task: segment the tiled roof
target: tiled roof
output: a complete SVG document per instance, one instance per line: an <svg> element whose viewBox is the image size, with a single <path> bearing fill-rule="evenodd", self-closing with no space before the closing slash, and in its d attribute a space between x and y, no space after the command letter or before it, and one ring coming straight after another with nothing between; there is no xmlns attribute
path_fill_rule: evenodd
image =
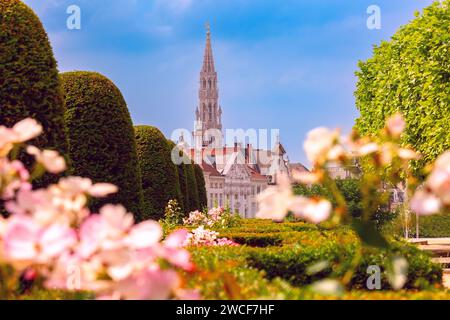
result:
<svg viewBox="0 0 450 320"><path fill-rule="evenodd" d="M221 175L213 166L208 164L205 162L203 162L201 166L203 170L203 171L208 173L212 176L221 176Z"/></svg>

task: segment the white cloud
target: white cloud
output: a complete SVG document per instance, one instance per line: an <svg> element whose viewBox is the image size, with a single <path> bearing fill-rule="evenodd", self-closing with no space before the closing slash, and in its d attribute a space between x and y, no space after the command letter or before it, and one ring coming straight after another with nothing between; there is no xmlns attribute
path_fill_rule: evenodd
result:
<svg viewBox="0 0 450 320"><path fill-rule="evenodd" d="M158 7L163 7L167 8L173 12L174 13L178 14L183 12L189 8L192 4L194 0L157 0L156 4L157 4Z"/></svg>

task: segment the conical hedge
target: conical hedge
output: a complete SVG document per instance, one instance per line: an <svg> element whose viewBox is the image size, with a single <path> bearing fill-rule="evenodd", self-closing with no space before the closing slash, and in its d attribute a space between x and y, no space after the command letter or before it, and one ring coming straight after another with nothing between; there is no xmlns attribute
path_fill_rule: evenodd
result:
<svg viewBox="0 0 450 320"><path fill-rule="evenodd" d="M189 208L189 189L187 185L186 166L182 161L179 165L176 165L177 168L178 178L180 188L181 198L180 207L184 213L188 213L187 212ZM183 156L183 153L176 145L172 140L168 140L168 146L172 153L174 149L178 151L179 158Z"/></svg>
<svg viewBox="0 0 450 320"><path fill-rule="evenodd" d="M183 201L181 195L178 174L176 165L172 162L170 149L166 139L159 129L151 126L135 126L135 135L138 157L142 175L142 185L144 196L145 215L156 220L164 217L164 210L169 200L176 199L180 205Z"/></svg>
<svg viewBox="0 0 450 320"><path fill-rule="evenodd" d="M138 220L142 220L142 197L141 178L139 166L137 159L136 147L132 122L126 103L119 89L108 79L100 74L92 72L68 72L60 75L66 106L65 119L68 130L69 153L73 163L74 174L90 178L95 182L107 182L115 184L120 188L118 193L105 199L96 200L91 208L95 210L105 203L122 203L129 211L133 212Z"/></svg>
<svg viewBox="0 0 450 320"><path fill-rule="evenodd" d="M64 116L64 106L58 76L57 65L46 33L39 19L30 8L18 0L0 0L0 125L11 126L23 119L29 117L34 118L44 126L44 133L32 143L42 148L57 150L63 154L67 153L67 143L65 135ZM57 177L48 175L44 177L38 184L44 184L55 181ZM24 162L31 162L29 158Z"/></svg>
<svg viewBox="0 0 450 320"><path fill-rule="evenodd" d="M203 171L199 164L195 164L194 168L197 186L199 202L199 205L201 209L207 207L207 193L205 185L205 181Z"/></svg>
<svg viewBox="0 0 450 320"><path fill-rule="evenodd" d="M185 165L186 171L187 187L188 186L190 198L189 196L189 202L188 207L189 211L193 211L202 209L200 205L197 182L196 180L195 167L194 163L190 163L192 164L187 164Z"/></svg>

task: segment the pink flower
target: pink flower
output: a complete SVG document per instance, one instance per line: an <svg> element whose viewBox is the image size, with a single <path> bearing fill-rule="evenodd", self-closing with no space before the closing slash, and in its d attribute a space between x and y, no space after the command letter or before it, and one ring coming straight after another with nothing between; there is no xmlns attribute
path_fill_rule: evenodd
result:
<svg viewBox="0 0 450 320"><path fill-rule="evenodd" d="M145 221L133 227L128 235L125 240L126 244L132 248L137 249L141 249L155 245L161 240L163 233L161 226L155 221Z"/></svg>
<svg viewBox="0 0 450 320"><path fill-rule="evenodd" d="M61 254L73 246L76 241L76 235L74 231L65 225L57 224L52 225L44 229L40 225L36 224L34 220L29 217L21 215L17 215L12 217L6 228L4 236L4 250L5 254L9 259L18 260L23 260L40 262L44 262Z"/></svg>
<svg viewBox="0 0 450 320"><path fill-rule="evenodd" d="M134 300L161 300L170 298L178 288L180 284L180 281L177 273L171 270L160 270L144 270L124 280L118 282L114 287L114 294L111 296L119 296L123 299Z"/></svg>
<svg viewBox="0 0 450 320"><path fill-rule="evenodd" d="M60 156L58 152L53 150L44 150L42 151L34 146L28 146L26 149L27 153L35 157L36 161L44 166L47 171L54 174L60 173L66 169L66 164L64 158Z"/></svg>
<svg viewBox="0 0 450 320"><path fill-rule="evenodd" d="M20 260L32 260L36 258L38 253L37 243L39 238L40 226L35 223L31 218L21 215L16 215L9 219L4 231L3 239L4 253L9 259Z"/></svg>
<svg viewBox="0 0 450 320"><path fill-rule="evenodd" d="M14 131L15 137L14 142L18 143L25 142L34 138L38 136L42 133L43 129L41 125L35 120L30 118L27 118L15 124L12 129Z"/></svg>
<svg viewBox="0 0 450 320"><path fill-rule="evenodd" d="M55 223L44 229L41 233L39 239L39 244L41 259L47 259L56 257L60 255L68 249L72 247L76 244L77 240L76 234L74 230L67 226Z"/></svg>
<svg viewBox="0 0 450 320"><path fill-rule="evenodd" d="M90 187L89 190L89 194L94 197L99 197L97 198L105 197L111 194L117 193L118 189L115 185L107 183L97 183Z"/></svg>
<svg viewBox="0 0 450 320"><path fill-rule="evenodd" d="M412 150L407 148L400 148L398 151L398 155L401 159L406 160L416 160L420 158L419 154Z"/></svg>
<svg viewBox="0 0 450 320"><path fill-rule="evenodd" d="M388 131L392 136L397 138L400 137L404 130L406 126L406 124L402 114L398 113L397 113L387 119L386 123L386 127Z"/></svg>
<svg viewBox="0 0 450 320"><path fill-rule="evenodd" d="M441 209L441 203L438 197L431 193L427 192L423 190L418 190L415 194L411 200L410 206L413 211L420 215L430 215L438 213Z"/></svg>
<svg viewBox="0 0 450 320"><path fill-rule="evenodd" d="M185 229L178 229L170 234L166 239L164 242L164 245L169 248L178 248L183 246L188 236L189 231Z"/></svg>
<svg viewBox="0 0 450 320"><path fill-rule="evenodd" d="M445 205L450 205L450 151L447 151L436 160L435 167L434 169L428 178L427 182L427 186L440 198Z"/></svg>

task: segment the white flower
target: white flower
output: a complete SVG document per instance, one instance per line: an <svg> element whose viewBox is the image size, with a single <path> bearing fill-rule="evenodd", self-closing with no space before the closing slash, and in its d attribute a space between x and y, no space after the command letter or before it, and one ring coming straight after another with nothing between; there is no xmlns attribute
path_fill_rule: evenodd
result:
<svg viewBox="0 0 450 320"><path fill-rule="evenodd" d="M319 181L320 183L320 177L318 174L310 172L304 172L294 171L292 176L294 180L302 184L308 185L313 184L317 184Z"/></svg>
<svg viewBox="0 0 450 320"><path fill-rule="evenodd" d="M332 211L332 206L330 202L324 199L310 199L303 197L298 196L294 198L291 202L290 209L297 217L302 218L312 223L317 224L327 220L330 216Z"/></svg>
<svg viewBox="0 0 450 320"><path fill-rule="evenodd" d="M259 194L257 198L259 205L259 210L256 215L257 218L264 219L271 219L279 221L283 219L286 216L290 209L291 200L293 196L290 181L288 176L283 173L279 173L277 176L278 185L269 187Z"/></svg>
<svg viewBox="0 0 450 320"><path fill-rule="evenodd" d="M313 130L308 133L307 138L304 144L304 149L306 153L308 159L311 163L316 164L322 164L327 160L328 154L335 144L339 137L339 131L337 130L332 131L324 127L320 127Z"/></svg>

